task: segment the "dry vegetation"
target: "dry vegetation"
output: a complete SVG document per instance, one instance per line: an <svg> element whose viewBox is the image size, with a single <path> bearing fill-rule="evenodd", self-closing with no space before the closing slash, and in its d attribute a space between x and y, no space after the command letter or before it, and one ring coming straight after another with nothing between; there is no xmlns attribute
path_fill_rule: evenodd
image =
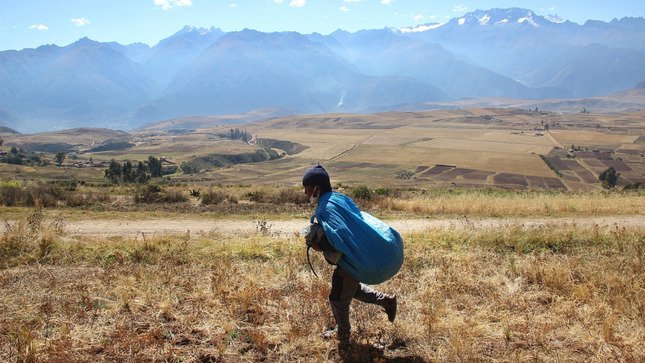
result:
<svg viewBox="0 0 645 363"><path fill-rule="evenodd" d="M397 321L392 326L377 308L353 303L354 346L351 351L339 353L334 342L322 339L319 334L333 322L327 303L330 269L316 256L316 270L324 272L321 279L314 278L305 264L303 242L298 236L282 237L272 235L270 225L245 235L234 236L216 233L160 236L141 240L125 238L96 239L64 233L64 222L44 223L41 209L33 212L30 218L13 223L0 239L0 361L285 361L312 360L379 361L609 361L639 362L645 360L645 287L644 238L643 231L567 225L536 229L513 226L500 229L446 229L406 235L406 259L401 272L381 289L398 293L401 299Z"/></svg>
<svg viewBox="0 0 645 363"><path fill-rule="evenodd" d="M49 220L61 216L69 220L177 218L182 219L281 219L306 218L311 215L312 209L301 187L270 185L235 185L168 183L143 185L119 185L70 182L14 182L0 182L0 212L8 221L23 218L29 213L29 208L38 204L46 207L44 213ZM468 216L477 218L528 217L598 216L645 215L645 194L644 190L587 192L541 191L512 191L489 189L432 188L427 190L393 189L366 185L347 186L339 183L340 191L351 196L366 210L381 217L389 219Z"/></svg>

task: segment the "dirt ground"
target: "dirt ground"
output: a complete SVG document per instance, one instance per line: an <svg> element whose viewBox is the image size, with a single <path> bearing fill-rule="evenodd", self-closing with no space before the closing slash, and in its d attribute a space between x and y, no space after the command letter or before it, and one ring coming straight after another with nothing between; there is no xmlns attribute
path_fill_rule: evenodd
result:
<svg viewBox="0 0 645 363"><path fill-rule="evenodd" d="M287 236L297 234L307 225L308 219L282 220L278 221L191 219L182 220L157 218L152 220L131 220L95 219L64 222L64 230L70 235L84 235L100 237L125 236L140 238L168 234L201 233L244 234L259 232L277 235ZM613 216L609 217L551 218L495 218L473 219L468 218L438 219L419 219L385 220L400 233L404 234L435 229L496 228L515 225L520 225L530 228L551 225L567 225L590 226L596 225L607 228L634 228L640 230L645 230L645 218L641 216ZM4 232L7 224L0 224L0 233Z"/></svg>

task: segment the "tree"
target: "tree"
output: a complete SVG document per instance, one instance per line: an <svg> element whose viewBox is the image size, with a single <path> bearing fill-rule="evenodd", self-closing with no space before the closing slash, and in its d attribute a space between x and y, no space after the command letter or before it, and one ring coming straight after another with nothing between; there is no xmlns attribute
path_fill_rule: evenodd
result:
<svg viewBox="0 0 645 363"><path fill-rule="evenodd" d="M612 167L610 167L604 171L600 174L599 179L602 183L602 186L607 189L615 187L617 183L618 178L620 174L615 172L617 171Z"/></svg>
<svg viewBox="0 0 645 363"><path fill-rule="evenodd" d="M56 164L60 167L65 159L66 157L66 153L62 152L58 152L55 156L55 158Z"/></svg>
<svg viewBox="0 0 645 363"><path fill-rule="evenodd" d="M135 182L140 184L144 184L148 182L149 178L150 177L146 174L147 169L145 165L142 161L138 161L137 168L135 174Z"/></svg>
<svg viewBox="0 0 645 363"><path fill-rule="evenodd" d="M122 168L122 181L125 183L131 183L135 182L136 179L135 170L132 163L128 160L126 160L123 165Z"/></svg>
<svg viewBox="0 0 645 363"><path fill-rule="evenodd" d="M4 142L4 141L1 137L0 139L0 146L2 146Z"/></svg>
<svg viewBox="0 0 645 363"><path fill-rule="evenodd" d="M161 177L163 171L162 164L161 160L153 156L149 156L148 159L148 168L150 172L151 177Z"/></svg>
<svg viewBox="0 0 645 363"><path fill-rule="evenodd" d="M121 180L122 172L122 168L120 164L116 161L112 159L109 164L108 169L105 170L105 177L109 179L112 183L117 183Z"/></svg>

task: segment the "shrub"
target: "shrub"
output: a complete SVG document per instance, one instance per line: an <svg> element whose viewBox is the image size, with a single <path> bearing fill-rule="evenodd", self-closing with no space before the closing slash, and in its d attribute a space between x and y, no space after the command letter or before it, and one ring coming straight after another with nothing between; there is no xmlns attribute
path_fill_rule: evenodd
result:
<svg viewBox="0 0 645 363"><path fill-rule="evenodd" d="M359 186L353 189L352 188L351 194L350 192L352 198L367 201L371 200L373 196L373 191L366 186L362 185L364 186Z"/></svg>
<svg viewBox="0 0 645 363"><path fill-rule="evenodd" d="M270 202L277 204L285 204L289 203L298 204L308 204L309 202L308 197L299 189L289 188L287 189L282 189L276 194L272 196Z"/></svg>
<svg viewBox="0 0 645 363"><path fill-rule="evenodd" d="M633 183L628 184L622 189L627 190L637 190L641 188L641 182L635 182Z"/></svg>
<svg viewBox="0 0 645 363"><path fill-rule="evenodd" d="M269 197L267 192L262 190L253 190L255 191L248 192L245 196L251 201L257 203L262 203L267 202L269 201Z"/></svg>
<svg viewBox="0 0 645 363"><path fill-rule="evenodd" d="M199 167L193 163L189 162L183 162L180 166L181 171L185 174L191 174L198 173L199 171Z"/></svg>
<svg viewBox="0 0 645 363"><path fill-rule="evenodd" d="M387 188L382 187L375 190L374 191L374 195L381 197L385 197L393 195L393 192L388 188Z"/></svg>
<svg viewBox="0 0 645 363"><path fill-rule="evenodd" d="M209 190L203 194L202 199L202 204L207 205L215 205L220 204L224 202L234 203L234 204L238 203L238 199L234 196L220 191Z"/></svg>
<svg viewBox="0 0 645 363"><path fill-rule="evenodd" d="M188 202L188 197L179 192L175 191L171 191L165 192L157 185L147 185L145 188L141 189L139 193L135 195L134 199L136 203L144 203L148 204L157 203L167 203L171 204L178 203L183 203Z"/></svg>
<svg viewBox="0 0 645 363"><path fill-rule="evenodd" d="M23 188L19 186L12 185L0 186L0 204L7 206L25 206L29 197L27 191Z"/></svg>
<svg viewBox="0 0 645 363"><path fill-rule="evenodd" d="M602 186L607 189L615 187L617 183L619 175L613 167L610 167L604 171L600 174L599 179L602 183Z"/></svg>

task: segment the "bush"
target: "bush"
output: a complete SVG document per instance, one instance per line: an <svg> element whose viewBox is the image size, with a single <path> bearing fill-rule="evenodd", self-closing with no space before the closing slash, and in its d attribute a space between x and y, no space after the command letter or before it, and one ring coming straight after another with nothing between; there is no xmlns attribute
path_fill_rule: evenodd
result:
<svg viewBox="0 0 645 363"><path fill-rule="evenodd" d="M58 186L45 184L38 184L33 186L24 187L13 185L6 185L0 186L0 204L7 206L40 206L47 207L54 206L60 200L64 199L66 192Z"/></svg>
<svg viewBox="0 0 645 363"><path fill-rule="evenodd" d="M275 204L285 204L289 203L298 204L308 204L309 202L308 198L301 189L288 188L290 189L282 189L276 194L271 197L271 202Z"/></svg>
<svg viewBox="0 0 645 363"><path fill-rule="evenodd" d="M237 204L239 199L233 195L228 194L220 191L209 190L203 194L201 203L204 205L215 205L220 204L226 202Z"/></svg>
<svg viewBox="0 0 645 363"><path fill-rule="evenodd" d="M362 185L364 186L359 186L353 189L350 194L353 199L357 199L367 201L371 200L373 196L373 191L366 186Z"/></svg>
<svg viewBox="0 0 645 363"><path fill-rule="evenodd" d="M299 189L295 188L282 188L273 193L267 191L262 189L250 191L244 195L251 201L257 203L282 204L308 204L308 197Z"/></svg>
<svg viewBox="0 0 645 363"><path fill-rule="evenodd" d="M630 190L637 190L641 188L641 182L636 182L628 184L623 188L623 189L627 191Z"/></svg>
<svg viewBox="0 0 645 363"><path fill-rule="evenodd" d="M193 163L187 162L183 162L180 166L181 171L185 174L194 174L199 172L199 167Z"/></svg>
<svg viewBox="0 0 645 363"><path fill-rule="evenodd" d="M246 197L251 201L257 203L265 203L270 201L269 197L267 192L262 190L255 190L245 194Z"/></svg>
<svg viewBox="0 0 645 363"><path fill-rule="evenodd" d="M175 191L164 192L158 185L147 185L145 188L141 189L134 199L136 203L144 203L148 204L157 203L167 203L171 204L178 203L183 203L188 202L188 197L184 195L179 192Z"/></svg>
<svg viewBox="0 0 645 363"><path fill-rule="evenodd" d="M617 183L620 173L617 173L615 169L612 167L610 167L604 171L600 174L599 179L601 181L603 188L605 188L609 189L614 187Z"/></svg>
<svg viewBox="0 0 645 363"><path fill-rule="evenodd" d="M388 188L385 188L384 187L374 190L374 195L381 197L393 196L393 192Z"/></svg>

